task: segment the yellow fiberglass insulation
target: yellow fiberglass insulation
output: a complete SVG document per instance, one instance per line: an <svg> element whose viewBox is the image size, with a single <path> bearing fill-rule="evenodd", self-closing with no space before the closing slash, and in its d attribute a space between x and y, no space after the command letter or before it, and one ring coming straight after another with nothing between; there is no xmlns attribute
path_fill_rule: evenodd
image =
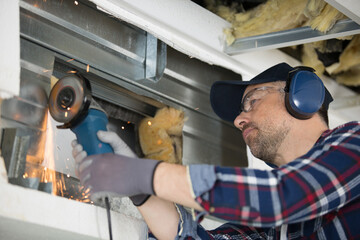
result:
<svg viewBox="0 0 360 240"><path fill-rule="evenodd" d="M235 38L241 38L249 36L259 35L267 33L290 29L298 27L302 25L306 20L306 18L303 12L307 2L307 0L270 0L245 13L239 13L235 14L235 18L232 23L233 33Z"/></svg>
<svg viewBox="0 0 360 240"><path fill-rule="evenodd" d="M184 113L183 111L168 107L164 107L166 108L159 109L154 117L149 117L145 118L140 122L139 129L139 135L140 145L145 156L147 158L165 161L165 162L181 164L182 162L182 130L184 125L185 119Z"/></svg>
<svg viewBox="0 0 360 240"><path fill-rule="evenodd" d="M340 83L344 85L351 86L360 86L360 35L355 35L351 41L344 50L341 54L339 58L339 63L332 73L335 79Z"/></svg>
<svg viewBox="0 0 360 240"><path fill-rule="evenodd" d="M224 30L227 44L231 45L236 39L293 29L304 26L308 26L315 30L325 33L329 31L338 21L346 18L346 16L323 0L268 0L246 11L240 3L234 2L229 6L225 6L226 1L218 0L205 0L208 9L231 23L232 27ZM326 40L303 45L301 58L302 64L313 67L318 75L322 76L325 72L340 83L349 86L360 86L360 51L360 37L358 34L350 43L341 54L337 63L325 67L322 61L319 60L317 53L326 51L327 45Z"/></svg>
<svg viewBox="0 0 360 240"><path fill-rule="evenodd" d="M232 44L237 38L241 38L292 29L303 26L307 26L325 33L325 32L329 31L338 20L345 18L343 14L323 0L269 0L259 5L252 9L242 12L235 11L233 6L228 7L220 4L216 5L217 1L213 0L207 0L208 9L231 23L232 27L224 30L227 42L228 45Z"/></svg>

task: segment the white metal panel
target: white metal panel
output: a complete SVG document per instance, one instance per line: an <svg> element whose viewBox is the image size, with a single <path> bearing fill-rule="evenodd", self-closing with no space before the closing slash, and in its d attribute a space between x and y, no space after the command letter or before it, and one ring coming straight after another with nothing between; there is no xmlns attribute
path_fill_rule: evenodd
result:
<svg viewBox="0 0 360 240"><path fill-rule="evenodd" d="M0 197L0 239L14 240L21 239L37 239L44 240L67 239L95 240L96 239L109 239L106 209L52 195L35 190L29 189L6 183L0 183L0 188L1 196L7 197ZM112 228L114 239L146 239L147 233L147 227L143 220L130 216L115 212L111 212Z"/></svg>
<svg viewBox="0 0 360 240"><path fill-rule="evenodd" d="M10 1L4 0L0 0L0 7L1 11L0 18L0 30L2 34L1 40L0 57L0 97L4 98L6 97L10 97L14 95L19 95L20 83L20 44L19 7L19 0Z"/></svg>
<svg viewBox="0 0 360 240"><path fill-rule="evenodd" d="M324 0L328 3L334 7L345 15L350 18L358 24L360 25L360 4L359 0Z"/></svg>

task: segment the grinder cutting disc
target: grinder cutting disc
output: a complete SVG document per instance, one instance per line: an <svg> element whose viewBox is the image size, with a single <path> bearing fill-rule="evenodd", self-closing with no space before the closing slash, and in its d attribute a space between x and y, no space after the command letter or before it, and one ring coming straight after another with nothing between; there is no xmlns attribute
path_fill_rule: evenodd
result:
<svg viewBox="0 0 360 240"><path fill-rule="evenodd" d="M55 120L65 124L61 126L56 126L59 128L70 128L74 126L82 120L86 115L88 111L90 105L91 99L91 94L90 83L85 79L77 75L70 75L59 79L52 89L50 93L49 102L49 110L51 115Z"/></svg>

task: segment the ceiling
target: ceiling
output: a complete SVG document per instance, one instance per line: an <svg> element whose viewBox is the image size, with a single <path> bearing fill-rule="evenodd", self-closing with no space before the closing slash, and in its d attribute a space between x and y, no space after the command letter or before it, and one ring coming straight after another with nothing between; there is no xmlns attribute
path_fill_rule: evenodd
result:
<svg viewBox="0 0 360 240"><path fill-rule="evenodd" d="M224 50L232 55L239 54L253 50L276 48L293 57L303 64L313 67L320 76L325 75L356 92L360 94L360 37L355 37L359 32L359 27L355 21L360 22L357 12L351 13L344 6L340 6L333 0L328 3L322 0L256 0L194 0L192 1L231 23L231 27L225 31L226 38L228 45ZM253 48L254 41L259 46ZM353 18L352 19L345 15L340 10ZM289 5L297 5L291 9ZM321 29L316 32L312 29ZM295 35L301 33L302 36Z"/></svg>

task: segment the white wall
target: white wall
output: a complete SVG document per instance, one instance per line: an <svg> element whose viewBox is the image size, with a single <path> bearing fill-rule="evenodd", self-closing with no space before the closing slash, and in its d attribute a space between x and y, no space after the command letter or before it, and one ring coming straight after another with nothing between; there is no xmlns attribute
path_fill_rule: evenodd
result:
<svg viewBox="0 0 360 240"><path fill-rule="evenodd" d="M0 49L0 98L6 98L15 95L16 97L19 93L20 84L20 39L19 28L20 30L19 21L19 5L18 0L13 0L9 1L5 0L0 0L0 7L1 11L0 18L0 24L1 38L0 42L2 47Z"/></svg>

